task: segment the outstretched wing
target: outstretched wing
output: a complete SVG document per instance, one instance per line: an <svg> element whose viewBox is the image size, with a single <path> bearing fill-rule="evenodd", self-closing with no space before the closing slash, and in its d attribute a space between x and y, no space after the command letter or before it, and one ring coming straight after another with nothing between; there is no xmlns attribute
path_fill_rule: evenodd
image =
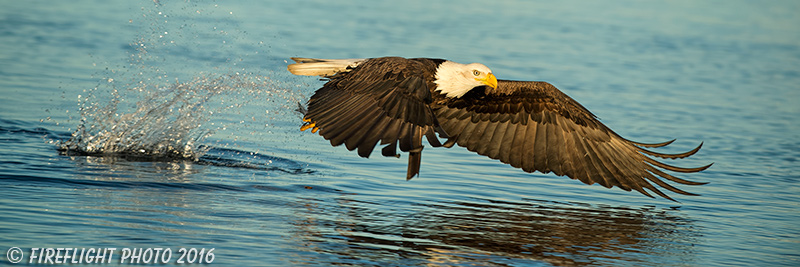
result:
<svg viewBox="0 0 800 267"><path fill-rule="evenodd" d="M434 63L400 58L377 58L364 61L351 70L331 76L329 81L310 98L304 119L307 123L302 130L311 128L313 132L317 131L334 146L345 144L348 150L358 149L358 154L362 157L368 157L379 141L381 145L387 145L382 151L383 156L399 156L396 151L398 144L402 152L409 152L409 167L407 175L408 180L419 172L422 146L421 139L423 135L427 136L430 144L434 146L441 146L435 134L438 128L440 133L444 135L429 105L431 101L430 89L432 79L428 78L435 69Z"/></svg>
<svg viewBox="0 0 800 267"><path fill-rule="evenodd" d="M672 159L688 157L696 153L702 145L686 153L674 154L662 154L645 149L666 146L673 141L656 144L645 144L628 140L620 136L604 125L589 111L577 102L547 82L511 81L499 80L497 89L474 90L459 99L440 98L431 105L441 125L450 138L445 145L450 145L454 142L467 149L522 169L527 172L539 171L543 173L553 172L557 175L579 180L587 184L598 183L608 188L616 186L627 191L633 189L652 197L644 188L670 200L675 201L651 184L655 184L670 191L686 195L693 195L664 182L661 178L686 185L699 185L704 183L693 182L674 177L660 169L687 173L703 171L711 165L695 168L681 168L657 161L651 157Z"/></svg>

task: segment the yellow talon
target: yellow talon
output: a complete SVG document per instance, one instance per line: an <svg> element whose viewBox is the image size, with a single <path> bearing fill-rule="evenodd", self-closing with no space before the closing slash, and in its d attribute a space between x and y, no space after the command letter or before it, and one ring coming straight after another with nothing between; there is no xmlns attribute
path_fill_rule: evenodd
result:
<svg viewBox="0 0 800 267"><path fill-rule="evenodd" d="M300 130L303 131L308 130L306 129L313 128L315 129L312 129L312 133L316 131L315 123L309 123L302 126L301 126ZM303 120L306 121L306 119Z"/></svg>
<svg viewBox="0 0 800 267"><path fill-rule="evenodd" d="M302 125L300 131L304 131L310 128L312 129L311 131L312 133L316 133L319 129L311 119L303 117L303 121L306 122L303 126Z"/></svg>

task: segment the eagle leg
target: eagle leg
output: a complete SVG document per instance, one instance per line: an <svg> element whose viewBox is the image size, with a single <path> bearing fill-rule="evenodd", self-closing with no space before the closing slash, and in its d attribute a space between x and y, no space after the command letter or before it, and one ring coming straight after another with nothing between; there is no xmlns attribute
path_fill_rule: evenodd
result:
<svg viewBox="0 0 800 267"><path fill-rule="evenodd" d="M413 149L409 151L409 156L407 174L407 180L409 180L418 175L420 170L421 162L421 151L422 151L424 147L420 145L420 147Z"/></svg>
<svg viewBox="0 0 800 267"><path fill-rule="evenodd" d="M413 148L409 150L409 157L407 173L407 180L411 179L419 174L421 163L421 153L424 147L422 144L423 130L421 127L416 127L413 132L412 143Z"/></svg>

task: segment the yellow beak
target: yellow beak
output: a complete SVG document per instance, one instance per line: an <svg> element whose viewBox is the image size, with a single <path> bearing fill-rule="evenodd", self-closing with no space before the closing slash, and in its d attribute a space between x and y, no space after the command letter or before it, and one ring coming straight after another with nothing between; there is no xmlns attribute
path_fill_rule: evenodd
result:
<svg viewBox="0 0 800 267"><path fill-rule="evenodd" d="M476 77L476 80L480 81L484 84L493 88L494 89L496 89L498 83L496 78L492 73L488 73L485 78L481 79L477 79Z"/></svg>

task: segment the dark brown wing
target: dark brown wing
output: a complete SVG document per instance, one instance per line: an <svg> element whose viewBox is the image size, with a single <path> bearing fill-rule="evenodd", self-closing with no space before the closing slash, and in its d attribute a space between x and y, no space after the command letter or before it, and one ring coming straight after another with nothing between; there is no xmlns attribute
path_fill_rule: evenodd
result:
<svg viewBox="0 0 800 267"><path fill-rule="evenodd" d="M644 188L670 200L674 200L655 187L651 183L674 192L686 195L695 195L674 187L664 182L660 178L687 185L699 185L704 183L686 181L666 173L659 169L688 173L706 170L710 165L697 168L681 168L659 162L647 156L673 159L687 157L696 153L702 144L689 152L678 154L663 154L644 149L648 147L661 147L672 143L647 144L635 142L623 138L604 125L587 109L548 83L499 80L497 89L474 90L459 99L438 98L432 106L441 125L450 138L445 145L451 145L455 142L471 151L496 159L528 172L539 171L543 173L553 172L557 175L579 180L587 184L598 183L608 188L616 186L627 191L633 189L652 197Z"/></svg>
<svg viewBox="0 0 800 267"><path fill-rule="evenodd" d="M428 60L413 60L393 57L369 59L350 71L336 74L310 98L304 120L308 123L303 129L312 128L313 132L317 131L334 146L345 144L348 150L358 149L358 154L362 157L368 157L379 141L381 145L387 145L382 151L383 156L399 156L396 151L398 144L402 152L410 152L407 179L411 178L419 172L422 146L421 139L423 135L427 136L432 146L441 146L435 134L437 129L443 134L430 107L431 97L429 88L433 81L433 75L438 63Z"/></svg>

